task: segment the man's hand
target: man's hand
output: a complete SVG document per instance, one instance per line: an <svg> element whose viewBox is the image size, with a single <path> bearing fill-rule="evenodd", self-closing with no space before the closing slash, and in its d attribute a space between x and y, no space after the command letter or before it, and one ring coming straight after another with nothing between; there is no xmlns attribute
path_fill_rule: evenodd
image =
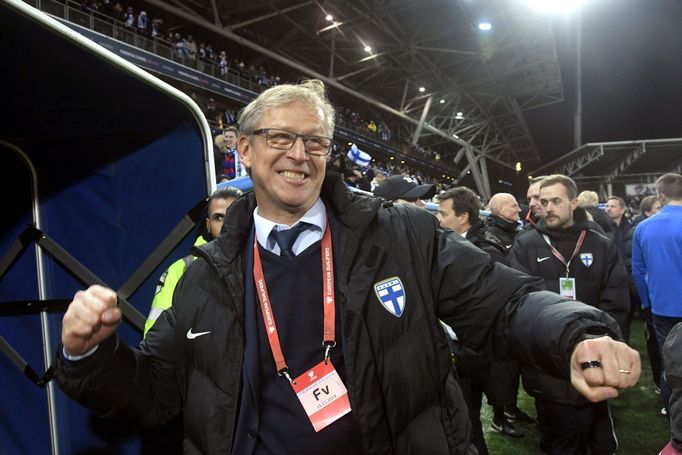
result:
<svg viewBox="0 0 682 455"><path fill-rule="evenodd" d="M577 344L571 356L570 364L571 372L571 382L578 391L590 401L597 402L618 396L618 390L634 386L639 378L641 371L641 365L639 353L621 342L617 342L608 336L598 338L585 340Z"/></svg>
<svg viewBox="0 0 682 455"><path fill-rule="evenodd" d="M68 355L80 355L87 352L107 338L115 331L122 318L121 312L117 307L117 298L115 292L111 290L98 285L93 285L85 291L77 291L63 319L62 332L62 343Z"/></svg>

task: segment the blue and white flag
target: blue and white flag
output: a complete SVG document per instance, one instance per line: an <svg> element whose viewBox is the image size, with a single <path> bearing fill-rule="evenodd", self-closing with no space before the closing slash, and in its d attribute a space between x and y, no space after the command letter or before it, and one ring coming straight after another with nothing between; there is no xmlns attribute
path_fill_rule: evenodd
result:
<svg viewBox="0 0 682 455"><path fill-rule="evenodd" d="M372 157L368 154L357 147L356 144L352 144L349 151L348 150L347 156L351 161L360 166L365 167L369 166L372 159Z"/></svg>

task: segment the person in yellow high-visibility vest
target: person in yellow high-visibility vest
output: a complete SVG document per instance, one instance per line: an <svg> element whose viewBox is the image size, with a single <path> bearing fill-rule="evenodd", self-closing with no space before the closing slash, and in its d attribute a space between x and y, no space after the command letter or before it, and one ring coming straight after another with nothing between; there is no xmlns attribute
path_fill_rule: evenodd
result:
<svg viewBox="0 0 682 455"><path fill-rule="evenodd" d="M165 272L160 276L153 301L145 324L144 331L144 337L163 311L171 307L173 294L177 284L187 268L196 258L190 254L171 264ZM194 246L200 246L218 237L221 230L226 212L230 205L242 194L240 190L232 187L227 187L216 191L210 196L208 207L208 215L205 220L206 226L206 233L195 241Z"/></svg>

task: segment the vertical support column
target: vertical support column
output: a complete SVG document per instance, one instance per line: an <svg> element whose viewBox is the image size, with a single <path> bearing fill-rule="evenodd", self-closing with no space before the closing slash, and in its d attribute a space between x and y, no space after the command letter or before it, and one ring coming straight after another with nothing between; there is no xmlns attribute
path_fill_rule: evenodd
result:
<svg viewBox="0 0 682 455"><path fill-rule="evenodd" d="M29 157L19 148L14 144L0 140L1 145L18 154L26 165L31 176L32 210L33 219L36 228L41 229L41 221L38 192L37 173ZM50 436L51 440L52 454L59 455L59 444L56 412L55 389L55 385L54 381L50 381L46 387ZM51 341L48 312L44 309L40 314L42 340L43 344L43 353L45 369L47 370L50 366L54 350ZM38 246L34 246L36 249L36 265L38 276L38 295L40 300L47 300L47 296L44 259L44 255L42 251Z"/></svg>
<svg viewBox="0 0 682 455"><path fill-rule="evenodd" d="M414 133L412 140L412 145L416 145L418 141L421 134L422 129L432 101L432 96L429 96L426 102L421 115L420 120Z"/></svg>
<svg viewBox="0 0 682 455"><path fill-rule="evenodd" d="M480 196L486 200L490 198L489 190L486 190L481 173L477 165L477 161L475 156L471 149L471 146L467 144L465 147L465 154L467 158L469 165L469 169L474 179L477 191Z"/></svg>

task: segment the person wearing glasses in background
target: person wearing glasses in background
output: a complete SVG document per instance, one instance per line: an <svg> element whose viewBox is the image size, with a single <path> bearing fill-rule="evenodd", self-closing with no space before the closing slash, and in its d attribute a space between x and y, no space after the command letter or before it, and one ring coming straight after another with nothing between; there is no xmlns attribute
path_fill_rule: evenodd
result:
<svg viewBox="0 0 682 455"><path fill-rule="evenodd" d="M469 443L469 425L440 318L452 326L464 343L476 350L508 347L514 357L563 378L572 377L577 388L592 400L603 400L636 383L640 368L637 352L605 335L617 336L617 324L600 310L540 290L539 280L492 263L489 256L450 231L440 230L435 216L410 204L386 204L382 199L350 193L339 175L324 172L334 129L334 109L327 100L323 83L314 80L269 88L243 110L240 117L239 153L253 180L255 190L238 199L228 211L220 238L202 247L175 290L172 308L162 313L137 350L126 345L113 333L121 318L113 291L97 286L78 292L65 315L55 371L62 390L99 414L126 416L143 424L158 424L182 413L185 453L256 453L341 454L380 453L419 454L477 453ZM550 344L543 336L561 332L560 343ZM587 331L606 336L584 340Z"/></svg>

